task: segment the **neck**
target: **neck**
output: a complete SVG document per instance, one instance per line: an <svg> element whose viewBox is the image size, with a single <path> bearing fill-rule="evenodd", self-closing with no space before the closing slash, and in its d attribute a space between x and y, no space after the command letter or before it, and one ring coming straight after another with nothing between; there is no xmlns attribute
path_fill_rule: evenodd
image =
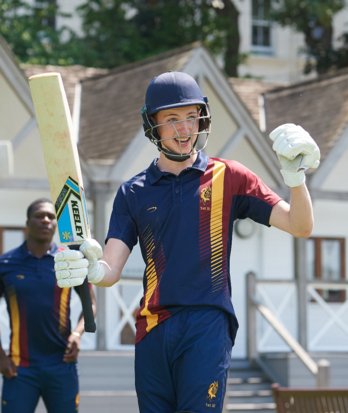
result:
<svg viewBox="0 0 348 413"><path fill-rule="evenodd" d="M165 157L164 153L160 153L160 156L157 165L159 169L163 172L169 172L178 175L184 170L189 167L191 167L197 158L197 153L192 154L188 159L182 162L179 162L173 161Z"/></svg>
<svg viewBox="0 0 348 413"><path fill-rule="evenodd" d="M31 254L38 258L41 258L50 249L51 243L52 242L36 240L28 237L27 242L27 247Z"/></svg>

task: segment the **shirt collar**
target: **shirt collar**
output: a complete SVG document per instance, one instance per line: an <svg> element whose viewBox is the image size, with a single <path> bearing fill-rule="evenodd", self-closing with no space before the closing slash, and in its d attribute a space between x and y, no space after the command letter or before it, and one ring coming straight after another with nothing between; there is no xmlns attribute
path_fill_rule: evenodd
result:
<svg viewBox="0 0 348 413"><path fill-rule="evenodd" d="M27 247L27 243L25 240L22 245L20 247L21 253L25 256L30 256L32 255L28 249ZM49 250L47 251L45 255L49 255L54 256L56 253L58 249L58 246L54 243L52 243Z"/></svg>
<svg viewBox="0 0 348 413"><path fill-rule="evenodd" d="M157 163L158 159L155 159L150 165L147 171L150 183L150 184L154 184L155 183L163 177L167 175L170 175L171 173L162 171L158 168ZM201 152L198 152L197 157L194 163L191 167L187 168L187 170L193 169L198 171L203 172L206 170L208 163L208 157L203 151L199 151Z"/></svg>

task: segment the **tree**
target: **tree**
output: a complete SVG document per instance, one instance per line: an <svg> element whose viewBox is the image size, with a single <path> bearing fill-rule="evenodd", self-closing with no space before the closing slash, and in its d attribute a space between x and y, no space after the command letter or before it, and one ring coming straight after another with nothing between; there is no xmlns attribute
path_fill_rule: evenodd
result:
<svg viewBox="0 0 348 413"><path fill-rule="evenodd" d="M62 27L57 30L55 22L57 16L63 16L57 5L57 0L36 0L35 6L30 6L27 0L0 0L0 32L12 47L20 62L67 65L72 64L110 68L132 62L198 41L202 42L214 55L223 57L226 73L230 76L237 76L239 57L238 11L231 0L86 0L76 11L82 22L82 34L78 36L66 27Z"/></svg>
<svg viewBox="0 0 348 413"><path fill-rule="evenodd" d="M336 49L333 47L333 16L345 7L345 0L282 0L278 2L278 7L273 10L271 18L283 26L291 26L297 31L303 33L305 38L307 61L305 68L305 74L315 70L320 74L328 72L332 68L338 68L348 66L348 51L347 34L342 37L342 46Z"/></svg>
<svg viewBox="0 0 348 413"><path fill-rule="evenodd" d="M14 53L21 62L27 62L41 64L69 64L73 61L70 57L70 53L62 39L64 38L69 39L73 34L68 28L64 27L56 31L55 22L57 16L69 17L67 15L60 12L55 0L45 0L37 1L34 6L29 5L28 2L20 0L0 0L0 33L10 45Z"/></svg>
<svg viewBox="0 0 348 413"><path fill-rule="evenodd" d="M200 40L213 54L223 54L226 62L225 69L228 75L236 75L237 71L239 43L238 24L238 13L231 0L131 0L127 1L111 0L107 2L100 0L89 0L77 9L82 20L84 35L80 40L84 45L85 54L82 58L87 65L92 61L102 67L114 67L124 63L139 60L178 47Z"/></svg>
<svg viewBox="0 0 348 413"><path fill-rule="evenodd" d="M217 12L220 17L221 21L221 25L224 32L223 41L221 46L224 51L224 67L225 71L228 76L238 77L238 66L241 60L241 56L239 52L240 38L238 22L239 12L235 5L233 1L229 0L223 0L223 7L218 8Z"/></svg>

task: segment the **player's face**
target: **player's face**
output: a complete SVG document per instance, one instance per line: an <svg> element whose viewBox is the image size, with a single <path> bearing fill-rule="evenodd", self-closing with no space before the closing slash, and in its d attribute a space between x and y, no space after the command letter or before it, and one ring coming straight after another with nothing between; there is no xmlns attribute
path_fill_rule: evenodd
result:
<svg viewBox="0 0 348 413"><path fill-rule="evenodd" d="M30 238L39 242L51 242L55 232L57 225L56 216L53 205L49 203L41 203L36 205L35 209L32 212L27 222L27 233Z"/></svg>
<svg viewBox="0 0 348 413"><path fill-rule="evenodd" d="M162 146L168 149L169 151L180 154L187 154L191 152L197 139L199 128L199 121L200 111L199 107L192 105L193 106L188 106L169 109L159 111L155 116L155 121L157 125L157 130L160 137Z"/></svg>

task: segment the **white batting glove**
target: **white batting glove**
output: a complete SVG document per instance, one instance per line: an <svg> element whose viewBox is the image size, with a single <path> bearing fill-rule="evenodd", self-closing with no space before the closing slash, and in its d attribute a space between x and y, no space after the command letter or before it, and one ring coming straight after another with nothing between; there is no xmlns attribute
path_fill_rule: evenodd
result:
<svg viewBox="0 0 348 413"><path fill-rule="evenodd" d="M97 284L104 278L105 272L105 266L101 263L100 258L102 257L103 253L101 245L94 239L87 239L80 245L80 250L87 259L89 264L88 267L88 280L90 283Z"/></svg>
<svg viewBox="0 0 348 413"><path fill-rule="evenodd" d="M57 283L60 288L69 288L77 286L83 284L88 272L88 261L81 252L77 250L66 249L57 253L54 258L55 264L55 268Z"/></svg>
<svg viewBox="0 0 348 413"><path fill-rule="evenodd" d="M320 163L320 151L318 146L309 133L300 126L291 123L287 123L279 126L271 132L269 136L273 143L272 148L276 153L280 163L281 167L280 171L283 177L285 184L290 187L295 187L305 183L305 171L308 169L314 169L318 167Z"/></svg>

